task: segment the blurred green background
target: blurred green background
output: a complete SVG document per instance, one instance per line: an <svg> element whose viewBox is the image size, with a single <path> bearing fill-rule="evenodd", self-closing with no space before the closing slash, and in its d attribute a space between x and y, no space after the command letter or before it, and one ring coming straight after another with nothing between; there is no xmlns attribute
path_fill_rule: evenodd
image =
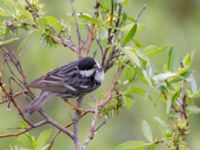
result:
<svg viewBox="0 0 200 150"><path fill-rule="evenodd" d="M200 43L200 0L166 0L129 0L128 4L125 8L125 10L130 16L135 17L145 4L148 6L146 10L139 21L145 25L145 29L141 32L137 33L136 37L146 45L173 45L178 52L180 58L186 53L190 51L195 51L193 66L196 78L199 84L200 69L199 71ZM134 101L134 106L130 109L121 109L119 114L110 118L106 125L100 130L93 141L89 145L89 150L111 150L117 145L128 140L144 140L141 129L141 122L144 118L151 124L154 131L154 135L159 135L158 129L154 127L155 123L153 119L154 116L164 116L165 110L164 104L155 106L153 102L144 99L144 98L135 96ZM51 69L76 59L76 56L71 52L62 47L42 48L41 46L39 33L35 32L26 40L26 44L22 47L25 51L21 58L25 73L29 75L28 80L30 81ZM58 121L64 123L69 120L72 114L71 109L67 106L58 98L45 105L45 108L50 114L54 118ZM60 18L65 18L70 7L68 0L43 0L44 8L47 15L51 15ZM0 129L1 133L6 131L7 127L15 127L19 126L20 119L14 110L6 111L6 106L1 106L0 113ZM199 127L200 119L200 115L195 115L191 118L190 129L188 139L189 147L193 150L198 150L200 147L200 132ZM73 150L73 146L70 139L62 135L60 135L56 141L53 150ZM75 0L75 6L77 11L92 12L95 0ZM7 138L9 139L0 140L0 149L9 149L9 145L14 145L18 143L14 138ZM168 54L164 52L153 57L152 58L157 65L164 64ZM87 132L87 127L90 120L86 118L81 122L81 137L84 138ZM101 93L106 91L106 87L109 87L109 82L105 82L105 85L96 91L101 98ZM36 136L48 126L46 126L30 132ZM109 72L106 76L106 81L110 81L113 75ZM30 119L34 121L38 120L37 115ZM156 149L167 149L164 147L159 147ZM19 44L17 44L12 47L16 48ZM26 104L20 104L23 106ZM35 91L37 94L38 90Z"/></svg>

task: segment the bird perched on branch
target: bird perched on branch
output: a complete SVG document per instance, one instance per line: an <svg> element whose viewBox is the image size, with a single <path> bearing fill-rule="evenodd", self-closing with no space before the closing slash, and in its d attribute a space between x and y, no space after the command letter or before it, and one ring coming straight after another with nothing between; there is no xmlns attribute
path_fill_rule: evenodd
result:
<svg viewBox="0 0 200 150"><path fill-rule="evenodd" d="M104 71L100 64L95 60L91 57L86 57L79 60L70 63L60 67L48 72L44 75L35 80L31 83L28 86L32 88L36 88L41 89L41 91L40 95L35 98L32 102L25 107L24 112L27 113L31 114L39 110L43 104L53 96L58 96L66 100L69 98L74 98L82 96L93 91L99 87L103 81L104 77Z"/></svg>

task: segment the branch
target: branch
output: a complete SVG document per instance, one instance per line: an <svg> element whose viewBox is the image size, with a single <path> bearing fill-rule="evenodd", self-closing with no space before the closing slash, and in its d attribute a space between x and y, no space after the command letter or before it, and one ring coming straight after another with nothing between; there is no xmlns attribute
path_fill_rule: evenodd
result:
<svg viewBox="0 0 200 150"><path fill-rule="evenodd" d="M114 11L114 0L112 0L111 8L110 19L110 28L108 29L108 33L107 46L105 50L104 49L104 53L102 59L102 65L104 68L104 64L107 56L108 51L110 47L111 41L112 43L112 37L114 36L111 35L112 29L113 19L114 15L113 17Z"/></svg>
<svg viewBox="0 0 200 150"><path fill-rule="evenodd" d="M81 46L82 40L80 31L79 26L77 20L76 14L73 3L74 1L75 0L70 0L71 7L72 15L74 19L76 31L78 39L78 46L77 50L78 54L78 57L81 58Z"/></svg>
<svg viewBox="0 0 200 150"><path fill-rule="evenodd" d="M46 114L44 111L39 111L40 115L44 117L48 123L52 125L53 126L67 135L72 139L74 138L73 133L68 129L64 127L63 127L60 125Z"/></svg>
<svg viewBox="0 0 200 150"><path fill-rule="evenodd" d="M21 117L22 117L25 122L27 122L27 124L30 124L28 125L33 126L25 117L21 110L18 106L14 99L6 90L1 82L0 83L0 87L5 95L8 99L11 103L12 101L12 103L18 112Z"/></svg>
<svg viewBox="0 0 200 150"><path fill-rule="evenodd" d="M74 137L73 141L75 145L76 150L81 150L81 145L79 139L79 128L78 127L80 115L78 111L79 110L75 111L75 112L73 120L73 131L74 129L73 134ZM79 97L77 100L77 107L81 108L82 102L82 97Z"/></svg>
<svg viewBox="0 0 200 150"><path fill-rule="evenodd" d="M35 124L33 124L33 125L26 128L18 132L13 133L9 133L0 135L0 138L5 138L9 137L18 136L23 134L35 128L37 128L48 123L47 122L46 120L43 120Z"/></svg>
<svg viewBox="0 0 200 150"><path fill-rule="evenodd" d="M95 104L95 108L94 111L95 111L93 116L90 128L90 130L87 137L84 142L82 148L82 150L86 150L87 146L89 143L93 138L96 131L96 127L97 121L99 115L98 106L99 105Z"/></svg>
<svg viewBox="0 0 200 150"><path fill-rule="evenodd" d="M56 132L56 133L52 138L48 147L48 150L51 150L53 146L53 144L54 144L57 137L60 133L61 133L63 132L59 130L59 131ZM83 117L87 114L89 113L93 113L93 110L84 110L84 113L80 115L79 119ZM71 126L72 124L73 126L73 121L69 123L64 126L64 128L67 128Z"/></svg>
<svg viewBox="0 0 200 150"><path fill-rule="evenodd" d="M108 92L108 95L106 99L102 101L98 104L98 109L104 108L103 107L107 104L108 104L113 97L114 96L113 93L114 89L115 91L115 87L121 74L125 67L125 65L122 65L121 68L118 69L118 71L115 76L113 82L112 80L112 84Z"/></svg>
<svg viewBox="0 0 200 150"><path fill-rule="evenodd" d="M82 48L84 52L83 56L87 56L91 47L92 43L95 38L96 29L96 25L94 24L93 23L91 27L88 26L88 33L86 41L84 43ZM95 11L93 17L93 18L97 19L99 16L99 10L100 4L98 0L96 0L96 3L94 9L95 7Z"/></svg>
<svg viewBox="0 0 200 150"><path fill-rule="evenodd" d="M32 7L32 4L27 0L24 1L28 4L28 5L31 10L30 11L33 15L35 21L39 16L39 15L35 9L33 5Z"/></svg>
<svg viewBox="0 0 200 150"><path fill-rule="evenodd" d="M74 44L71 39L71 37L67 32L66 30L67 37L63 37L60 35L61 34L57 32L55 28L48 24L48 27L53 31L56 36L52 36L52 37L55 41L59 43L65 47L69 48L70 49L77 54L78 53L77 50L76 46Z"/></svg>

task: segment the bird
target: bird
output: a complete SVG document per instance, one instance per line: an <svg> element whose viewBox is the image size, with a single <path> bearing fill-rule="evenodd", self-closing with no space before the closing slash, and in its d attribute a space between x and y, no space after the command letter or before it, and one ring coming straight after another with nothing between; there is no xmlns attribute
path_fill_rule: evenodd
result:
<svg viewBox="0 0 200 150"><path fill-rule="evenodd" d="M27 86L31 88L36 88L41 90L40 94L27 105L24 109L24 113L32 114L37 111L40 110L44 103L50 99L51 97L56 96L60 97L63 99L68 101L69 98L76 98L81 97L95 90L99 87L100 87L104 79L104 70L102 66L94 59L91 57L84 57L84 58L77 60L63 66L54 69L50 71L36 79Z"/></svg>

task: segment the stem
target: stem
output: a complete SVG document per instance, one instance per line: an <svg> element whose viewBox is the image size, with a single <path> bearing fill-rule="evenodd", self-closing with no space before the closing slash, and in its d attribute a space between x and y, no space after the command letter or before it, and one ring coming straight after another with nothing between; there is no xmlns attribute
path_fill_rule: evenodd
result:
<svg viewBox="0 0 200 150"><path fill-rule="evenodd" d="M76 150L81 150L81 146L79 138L79 127L78 129L80 115L78 110L76 110L74 115L73 122L73 130L74 128L73 135L73 141L75 145ZM82 97L79 97L77 100L77 107L81 108L82 102Z"/></svg>

